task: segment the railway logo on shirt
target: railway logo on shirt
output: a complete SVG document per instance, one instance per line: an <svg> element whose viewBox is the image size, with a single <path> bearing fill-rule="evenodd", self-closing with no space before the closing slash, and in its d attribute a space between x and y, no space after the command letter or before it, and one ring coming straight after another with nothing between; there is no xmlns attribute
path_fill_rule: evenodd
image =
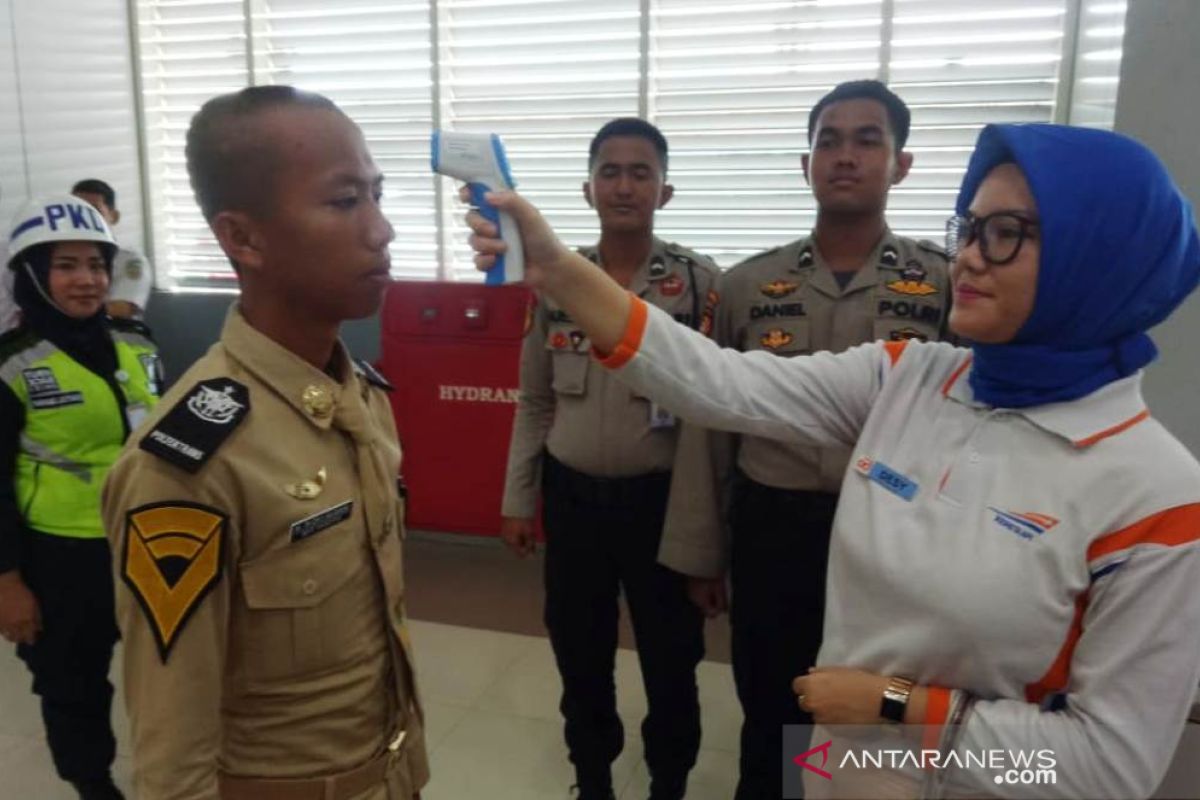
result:
<svg viewBox="0 0 1200 800"><path fill-rule="evenodd" d="M224 543L228 517L217 509L181 501L142 506L127 513L120 575L142 608L164 663L183 628L204 599L221 578L224 564Z"/></svg>
<svg viewBox="0 0 1200 800"><path fill-rule="evenodd" d="M566 334L558 330L551 338L550 343L553 349L560 350L564 349L569 345L569 340Z"/></svg>
<svg viewBox="0 0 1200 800"><path fill-rule="evenodd" d="M776 350L786 346L791 343L794 339L792 334L782 329L775 328L769 330L760 337L760 344L765 348L769 350Z"/></svg>
<svg viewBox="0 0 1200 800"><path fill-rule="evenodd" d="M1047 532L1059 524L1060 520L1048 515L1031 512L1012 512L989 506L988 510L994 514L993 522L999 526L1025 539L1030 540Z"/></svg>

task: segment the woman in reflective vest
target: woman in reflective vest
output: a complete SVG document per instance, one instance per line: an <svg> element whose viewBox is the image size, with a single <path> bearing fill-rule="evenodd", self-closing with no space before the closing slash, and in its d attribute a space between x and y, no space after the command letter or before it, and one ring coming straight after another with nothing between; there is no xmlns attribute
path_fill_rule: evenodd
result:
<svg viewBox="0 0 1200 800"><path fill-rule="evenodd" d="M107 676L117 633L114 617L111 559L100 516L100 498L105 476L131 433L158 399L161 374L156 347L141 323L109 319L103 311L117 245L103 218L84 201L65 194L36 200L20 210L10 230L8 268L14 271L14 296L22 315L20 326L0 337L0 635L18 645L18 653L33 674L33 690L40 698L48 743L59 775L74 786L83 800L109 800L122 796L110 777L116 747L110 719L112 692Z"/></svg>

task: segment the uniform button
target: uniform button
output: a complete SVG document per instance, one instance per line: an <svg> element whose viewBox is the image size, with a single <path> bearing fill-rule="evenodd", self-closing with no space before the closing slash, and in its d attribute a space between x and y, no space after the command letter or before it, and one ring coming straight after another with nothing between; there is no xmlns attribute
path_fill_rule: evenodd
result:
<svg viewBox="0 0 1200 800"><path fill-rule="evenodd" d="M125 383L129 381L130 377L129 373L122 369L118 369L114 374L115 379L121 383Z"/></svg>
<svg viewBox="0 0 1200 800"><path fill-rule="evenodd" d="M305 595L311 595L315 593L318 587L318 585L316 581L312 579L307 579L302 585L302 590Z"/></svg>
<svg viewBox="0 0 1200 800"><path fill-rule="evenodd" d="M976 451L972 451L969 455L969 459L970 463L979 463L982 461L982 457L980 453Z"/></svg>

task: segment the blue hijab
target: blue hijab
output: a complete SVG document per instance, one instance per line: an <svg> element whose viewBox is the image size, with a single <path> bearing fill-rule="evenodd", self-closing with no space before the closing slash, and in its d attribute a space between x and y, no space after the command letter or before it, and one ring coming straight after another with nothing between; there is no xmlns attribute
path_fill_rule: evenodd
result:
<svg viewBox="0 0 1200 800"><path fill-rule="evenodd" d="M1047 124L989 125L981 132L956 202L957 213L965 214L982 180L998 164L1014 161L1024 173L1037 204L1040 223L1040 258L1035 303L1031 315L1012 342L996 345L975 344L970 382L976 399L997 407L1019 408L1076 399L1137 371L1157 357L1157 349L1145 331L1164 320L1200 282L1200 241L1192 211L1156 156L1135 140L1112 132Z"/></svg>

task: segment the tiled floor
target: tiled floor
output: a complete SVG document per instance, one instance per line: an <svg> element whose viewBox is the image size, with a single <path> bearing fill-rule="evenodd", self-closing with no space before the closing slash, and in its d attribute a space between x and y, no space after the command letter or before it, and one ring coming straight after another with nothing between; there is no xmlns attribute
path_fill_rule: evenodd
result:
<svg viewBox="0 0 1200 800"><path fill-rule="evenodd" d="M557 709L558 679L550 647L544 638L413 620L412 631L428 724L428 738L434 778L421 796L426 800L566 800L573 776L562 740L561 718ZM36 700L29 692L29 676L10 646L0 647L0 800L73 800L74 794L56 778L44 743ZM705 662L698 673L703 705L704 740L688 796L689 800L729 800L736 779L737 735L740 717L728 665ZM627 728L626 749L614 765L614 780L619 798L646 798L649 779L642 758L638 729L646 708L635 652L622 649L618 655L618 705ZM115 770L119 785L127 786L128 764L127 725L119 696L115 713L119 755Z"/></svg>

